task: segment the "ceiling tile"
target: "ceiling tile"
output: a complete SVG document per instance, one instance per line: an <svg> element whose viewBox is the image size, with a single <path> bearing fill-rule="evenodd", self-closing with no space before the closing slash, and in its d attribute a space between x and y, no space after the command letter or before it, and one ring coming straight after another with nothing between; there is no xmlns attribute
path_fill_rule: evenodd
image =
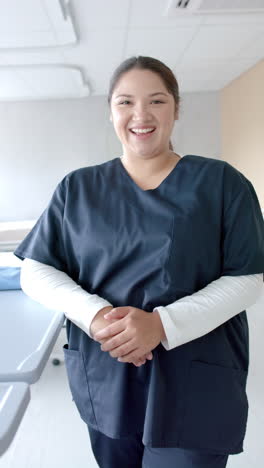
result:
<svg viewBox="0 0 264 468"><path fill-rule="evenodd" d="M140 55L151 56L165 62L165 64L172 68L175 65L185 49L187 44L191 41L194 34L195 27L193 25L189 27L180 27L175 30L162 28L140 29L133 29L129 30L125 52L127 57L135 55Z"/></svg>
<svg viewBox="0 0 264 468"><path fill-rule="evenodd" d="M258 59L250 58L248 59L238 59L230 61L226 61L215 65L215 74L213 78L214 83L217 85L218 89L221 89L232 81L240 77L242 74L247 72L250 68L254 66L258 63Z"/></svg>
<svg viewBox="0 0 264 468"><path fill-rule="evenodd" d="M47 25L47 17L43 9L43 3L39 0L25 0L22 2L18 0L1 0L1 5L0 28L1 32L18 31L22 31L32 29L36 31L42 31L46 29ZM34 28L32 28L32 18L34 18Z"/></svg>
<svg viewBox="0 0 264 468"><path fill-rule="evenodd" d="M177 26L188 25L190 26L200 24L203 18L196 16L192 15L183 18L181 17L178 18L170 17L166 15L168 0L131 0L131 9L129 17L129 26L134 28L135 27L139 27L143 28L148 27L156 27L177 28Z"/></svg>
<svg viewBox="0 0 264 468"><path fill-rule="evenodd" d="M179 84L180 94L184 92L198 91L211 91L216 89L213 80L215 73L212 67L205 63L199 65L197 66L181 68L180 67L173 70Z"/></svg>
<svg viewBox="0 0 264 468"><path fill-rule="evenodd" d="M197 90L197 87L210 90L217 90L221 89L233 80L239 77L239 76L257 63L257 59L251 59L223 60L202 60L198 63L189 64L185 66L181 65L174 71L178 79L180 87L184 91Z"/></svg>
<svg viewBox="0 0 264 468"><path fill-rule="evenodd" d="M193 60L214 59L226 59L236 57L240 50L248 44L249 42L254 40L263 30L264 33L264 25L255 25L250 27L245 25L241 26L226 25L220 26L210 26L201 26L189 47L186 51L183 60L186 62L192 62Z"/></svg>
<svg viewBox="0 0 264 468"><path fill-rule="evenodd" d="M242 58L256 58L260 59L264 58L264 31L263 31L245 46L242 47L237 55L237 57Z"/></svg>
<svg viewBox="0 0 264 468"><path fill-rule="evenodd" d="M257 13L232 14L217 14L213 15L207 14L203 16L203 24L216 25L238 25L238 26L246 24L247 25L264 25L264 13L259 12Z"/></svg>
<svg viewBox="0 0 264 468"><path fill-rule="evenodd" d="M72 8L83 39L88 31L98 29L104 31L104 28L110 29L119 27L123 28L126 27L128 21L130 0L98 0L94 1L74 0Z"/></svg>

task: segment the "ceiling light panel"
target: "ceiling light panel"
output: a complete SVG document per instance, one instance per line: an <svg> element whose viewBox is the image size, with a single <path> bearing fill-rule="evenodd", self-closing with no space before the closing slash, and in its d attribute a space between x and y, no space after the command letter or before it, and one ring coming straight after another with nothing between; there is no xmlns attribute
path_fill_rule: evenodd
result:
<svg viewBox="0 0 264 468"><path fill-rule="evenodd" d="M25 100L56 99L79 98L90 96L89 88L83 77L81 70L75 67L57 66L24 66L19 67L15 66L13 67L0 67L0 101L16 101Z"/></svg>
<svg viewBox="0 0 264 468"><path fill-rule="evenodd" d="M70 12L70 0L1 0L0 33L0 51L27 48L32 48L53 47L67 45L76 43L77 39L72 18Z"/></svg>

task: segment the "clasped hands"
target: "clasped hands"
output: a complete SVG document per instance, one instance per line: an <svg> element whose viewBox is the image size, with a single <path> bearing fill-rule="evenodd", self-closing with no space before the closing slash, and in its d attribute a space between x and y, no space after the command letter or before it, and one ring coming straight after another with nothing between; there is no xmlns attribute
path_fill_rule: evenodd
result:
<svg viewBox="0 0 264 468"><path fill-rule="evenodd" d="M160 343L164 336L164 330L158 312L149 313L137 308L128 306L112 308L104 316L105 320L109 320L110 324L104 328L100 328L98 332L96 329L92 339L101 343L101 351L108 351L113 358L117 358L118 362L127 362L132 363L137 366L144 364L147 359L152 359L153 356L151 351Z"/></svg>

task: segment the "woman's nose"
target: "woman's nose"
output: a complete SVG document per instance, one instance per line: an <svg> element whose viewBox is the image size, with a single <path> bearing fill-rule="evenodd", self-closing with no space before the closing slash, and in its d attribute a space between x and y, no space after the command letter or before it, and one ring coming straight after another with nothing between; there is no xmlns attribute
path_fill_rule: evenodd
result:
<svg viewBox="0 0 264 468"><path fill-rule="evenodd" d="M135 119L142 119L144 116L145 120L149 115L150 117L150 111L147 105L142 103L139 103L135 105L133 109L133 115Z"/></svg>

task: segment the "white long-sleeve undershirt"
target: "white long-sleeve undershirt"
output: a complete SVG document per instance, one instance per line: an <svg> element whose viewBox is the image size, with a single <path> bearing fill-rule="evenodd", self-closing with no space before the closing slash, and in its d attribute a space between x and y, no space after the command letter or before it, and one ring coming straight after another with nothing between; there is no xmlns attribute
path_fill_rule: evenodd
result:
<svg viewBox="0 0 264 468"><path fill-rule="evenodd" d="M256 303L263 290L263 274L253 274L255 275L227 276L223 276L207 285L207 286L191 295L184 297L165 307L161 306L154 308L154 311L158 311L164 328L167 339L161 342L167 351L168 350L204 335L216 328L239 313Z"/></svg>
<svg viewBox="0 0 264 468"><path fill-rule="evenodd" d="M155 307L153 311L158 312L160 316L167 340L160 341L166 350L170 350L174 348L208 333L250 306L256 303L263 290L263 273L251 275L235 276L223 276L207 285L207 286L191 295L182 298L166 306ZM95 294L91 294L83 289L65 273L51 266L26 258L23 262L21 270L21 286L23 291L33 299L49 308L63 312L65 316L80 328L92 338L90 327L92 320L101 309L107 306L115 306L106 300Z"/></svg>

